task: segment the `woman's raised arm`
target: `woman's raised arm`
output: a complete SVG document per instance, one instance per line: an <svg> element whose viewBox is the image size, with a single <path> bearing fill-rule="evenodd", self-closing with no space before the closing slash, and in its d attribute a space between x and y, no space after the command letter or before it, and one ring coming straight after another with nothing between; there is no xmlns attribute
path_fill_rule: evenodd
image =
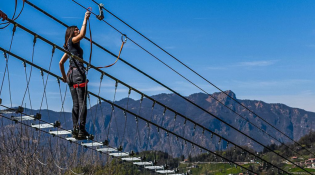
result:
<svg viewBox="0 0 315 175"><path fill-rule="evenodd" d="M87 11L85 14L84 20L79 34L76 36L72 38L72 42L75 43L77 43L85 37L86 31L87 20L89 19L91 12Z"/></svg>

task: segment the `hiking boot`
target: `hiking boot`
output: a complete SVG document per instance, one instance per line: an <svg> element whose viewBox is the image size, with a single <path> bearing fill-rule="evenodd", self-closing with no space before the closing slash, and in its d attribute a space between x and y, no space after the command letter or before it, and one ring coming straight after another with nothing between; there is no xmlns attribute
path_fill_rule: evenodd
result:
<svg viewBox="0 0 315 175"><path fill-rule="evenodd" d="M79 131L77 127L74 127L72 131L72 136L73 138L77 138L78 136Z"/></svg>
<svg viewBox="0 0 315 175"><path fill-rule="evenodd" d="M85 139L91 135L84 129L80 129L78 134L78 138L81 139Z"/></svg>

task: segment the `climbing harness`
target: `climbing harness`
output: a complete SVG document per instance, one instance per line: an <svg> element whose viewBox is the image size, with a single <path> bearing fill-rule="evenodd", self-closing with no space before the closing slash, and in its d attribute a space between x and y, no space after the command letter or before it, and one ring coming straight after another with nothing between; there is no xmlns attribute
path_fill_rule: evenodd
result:
<svg viewBox="0 0 315 175"><path fill-rule="evenodd" d="M73 88L78 88L81 87L79 88L86 87L89 81L88 79L86 82L78 84L75 84L74 83Z"/></svg>
<svg viewBox="0 0 315 175"><path fill-rule="evenodd" d="M117 58L115 62L109 65L102 67L96 67L100 69L101 68L107 68L112 66L116 64L120 57L120 55L122 51L124 45L127 41L127 37L124 33L121 37L121 41L122 41L121 47Z"/></svg>

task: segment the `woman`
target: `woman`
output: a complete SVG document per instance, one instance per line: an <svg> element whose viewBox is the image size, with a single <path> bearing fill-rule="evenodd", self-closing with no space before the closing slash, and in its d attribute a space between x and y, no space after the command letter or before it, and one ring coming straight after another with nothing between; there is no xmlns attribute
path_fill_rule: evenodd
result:
<svg viewBox="0 0 315 175"><path fill-rule="evenodd" d="M72 116L73 122L73 130L72 134L74 138L82 139L86 138L89 134L85 129L86 118L87 114L87 81L85 73L85 69L84 64L75 59L70 57L69 69L66 76L64 68L64 64L70 56L65 53L62 57L59 63L59 66L62 74L63 82L67 82L70 88L72 98L73 102ZM80 41L85 37L86 31L87 20L88 20L90 16L90 11L86 11L84 19L83 24L81 28L81 33L77 26L72 26L68 27L66 31L65 38L64 48L68 51L77 56L83 59L83 51L80 45Z"/></svg>

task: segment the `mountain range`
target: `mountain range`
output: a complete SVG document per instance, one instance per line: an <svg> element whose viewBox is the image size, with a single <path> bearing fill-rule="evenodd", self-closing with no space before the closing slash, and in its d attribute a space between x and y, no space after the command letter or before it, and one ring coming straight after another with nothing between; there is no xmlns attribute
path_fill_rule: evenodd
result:
<svg viewBox="0 0 315 175"><path fill-rule="evenodd" d="M267 132L281 142L287 143L291 141L259 118L262 118L279 130L295 140L299 139L310 132L315 125L315 113L296 108L289 107L283 104L269 104L262 101L237 99L236 94L229 90L225 92L259 116L254 115L223 93L214 93L210 96L203 93L197 93L187 96L187 98L236 128L249 136L266 145L274 144L279 144L279 142L260 132L253 124ZM125 151L132 151L159 150L168 152L176 156L194 154L200 150L195 149L189 144L185 145L183 141L172 136L171 133L167 138L167 134L163 131L158 131L153 125L148 125L140 119L136 123L136 118L130 114L124 114L123 110L115 109L113 114L110 106L106 101L93 106L88 110L87 125L87 130L96 136L96 140L101 141L108 139L111 146L118 146L122 145ZM211 138L211 134L206 131L203 135L202 128L197 127L178 116L176 118L174 113L166 110L157 104L152 108L153 102L145 97L140 107L140 100L125 98L115 102L115 103L143 117L201 145L212 150L216 150L225 149L227 144L225 141L219 144L219 138L215 137ZM152 96L152 98L164 104L187 117L199 123L214 132L230 140L235 143L260 151L264 148L223 123L174 94L160 94ZM51 122L58 120L62 123L63 128L72 129L72 124L71 113L65 112L61 113L47 110L42 110L42 119ZM231 109L227 108L211 97L214 97ZM240 117L241 116L252 123L251 124ZM233 111L241 115L235 114ZM39 111L32 111L34 113Z"/></svg>

